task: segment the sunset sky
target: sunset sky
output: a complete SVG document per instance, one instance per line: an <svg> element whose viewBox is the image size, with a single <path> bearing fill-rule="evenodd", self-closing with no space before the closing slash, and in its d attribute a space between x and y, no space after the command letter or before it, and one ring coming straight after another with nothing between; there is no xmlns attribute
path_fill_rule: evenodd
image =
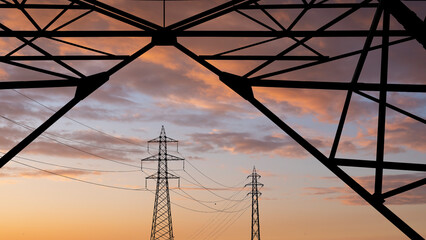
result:
<svg viewBox="0 0 426 240"><path fill-rule="evenodd" d="M81 240L150 239L155 183L149 180L145 190L145 177L155 172L156 163L146 163L140 170L140 160L154 154L158 146L152 145L147 152L147 141L157 137L163 125L168 137L179 140L178 153L176 144L169 146L170 153L185 158L186 162L169 163L172 173L181 177L179 189L177 180L170 180L174 240L237 240L250 239L251 207L247 177L255 166L261 176L260 220L261 238L268 240L338 240L408 239L405 235L247 101L222 83L216 75L172 46L156 46L111 76L110 80L76 106L0 170L0 239L15 240L44 239ZM346 95L346 91L253 87L256 98L324 154L329 155ZM0 157L8 151L74 97L75 87L59 88L0 90ZM377 104L354 93L336 157L372 160L376 158ZM426 163L426 129L425 124L387 108L385 160L396 162ZM426 50L415 39L390 47L388 83L425 84ZM270 77L273 81L283 79L305 81L351 82L359 54L344 59ZM421 235L426 236L426 186L387 199L386 205ZM96 38L60 37L59 39L117 55L130 55L150 43L151 37L108 37ZM237 38L181 37L177 42L198 55L214 54L268 39L264 38ZM166 10L166 26L226 2L222 0L167 1ZM157 1L101 0L105 3L162 26L162 3ZM324 38L311 39L305 43L329 57L361 49L366 38ZM138 30L132 26L95 12L91 13L59 30ZM193 30L268 30L240 14L234 12L193 28ZM388 102L422 118L426 117L426 98L424 93L392 93L387 94ZM58 77L7 64L3 60L0 64L0 81L54 80ZM316 30L346 10L312 9L294 26L294 30ZM0 7L0 25L13 30L37 30L22 11ZM374 14L374 7L356 12L329 30L368 30ZM53 55L91 55L100 54L46 38L39 38L33 42ZM384 170L384 189L388 191L426 177L422 172ZM63 61L87 76L109 70L120 60ZM380 51L370 51L358 82L375 83L380 82ZM228 61L208 60L210 64L223 71L242 76L265 61ZM281 38L265 44L237 52L242 55L277 54L295 42L291 38ZM374 192L374 170L347 167L342 169L369 191ZM53 61L20 61L28 65L75 77L79 77ZM43 29L61 10L33 10L27 12ZM301 10L268 10L283 26L288 27ZM252 75L258 76L303 63L303 61L277 61ZM0 36L0 55L4 56L23 44L19 39ZM426 19L426 1L403 1L421 19ZM86 10L70 10L47 29L54 29L81 14ZM277 30L278 26L261 12L246 10L242 11ZM26 45L11 56L39 56L39 52ZM28 0L25 4L40 3L70 4L65 0ZM313 55L306 47L298 46L289 55ZM402 26L391 16L391 29L402 30ZM361 2L357 0L331 0L327 3ZM261 4L283 3L278 0L260 0ZM372 46L382 43L380 38L374 38ZM303 3L303 0L290 0L285 3ZM366 93L378 97L378 91ZM14 1L0 1L0 6ZM391 42L404 37L392 37Z"/></svg>

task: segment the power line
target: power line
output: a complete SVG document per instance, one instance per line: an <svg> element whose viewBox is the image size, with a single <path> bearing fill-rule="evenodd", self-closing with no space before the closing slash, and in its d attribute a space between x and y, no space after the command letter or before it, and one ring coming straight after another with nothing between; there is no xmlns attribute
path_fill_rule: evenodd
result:
<svg viewBox="0 0 426 240"><path fill-rule="evenodd" d="M244 211L239 214L241 215L239 215L233 220L230 219L229 221L225 223L224 224L225 227L221 229L223 230L221 231L214 231L215 235L212 235L216 237L212 240L216 239L224 232L236 222L250 207L250 205L247 207L246 207ZM232 221L231 223L228 222Z"/></svg>
<svg viewBox="0 0 426 240"><path fill-rule="evenodd" d="M10 160L21 165L38 170L44 172L54 175L62 177L68 179L93 185L109 188L124 190L139 191L147 191L143 188L131 188L115 186L97 183L77 178L64 175L47 170L32 166L32 165L27 164L20 162L16 160Z"/></svg>
<svg viewBox="0 0 426 240"><path fill-rule="evenodd" d="M42 135L48 135L52 136L65 140L80 144L85 145L91 147L107 150L123 152L144 152L141 150L137 150L135 149L131 150L127 150L111 148L105 147L87 143L85 142L79 141L61 136L53 133L44 132ZM0 117L22 127L27 129L28 130L35 130L36 128L23 123L18 122L2 115L0 115Z"/></svg>
<svg viewBox="0 0 426 240"><path fill-rule="evenodd" d="M113 162L124 165L129 166L136 167L134 168L139 168L139 166L129 164L115 160L110 159L96 154L90 152L68 144L62 142L58 140L48 136L44 135L41 135L44 137L60 144L73 149L101 159ZM9 121L24 128L28 130L32 130L35 129L27 125L20 123L2 115L0 115L0 117Z"/></svg>
<svg viewBox="0 0 426 240"><path fill-rule="evenodd" d="M235 184L237 185L232 186L228 186L221 183L217 181L205 174L191 163L190 161L186 159L186 162L202 175L213 182L223 187L228 188L233 188L237 186L239 186L245 181Z"/></svg>
<svg viewBox="0 0 426 240"><path fill-rule="evenodd" d="M144 147L140 145L130 141L120 138L108 133L102 131L83 123L72 118L67 116L64 116L64 118L66 118L78 124L97 132L104 135L115 139L129 144L141 147ZM11 90L26 98L49 110L53 112L55 112L57 111L53 109L34 99L15 89L13 89Z"/></svg>
<svg viewBox="0 0 426 240"><path fill-rule="evenodd" d="M244 200L247 196L241 199L233 199L233 198L244 190L244 187L242 187L242 188L233 194L229 197L231 200L222 199L220 200L207 200L209 201L203 200L197 200L204 203L215 203L226 202L238 202ZM184 189L181 188L178 189L185 193L185 194L190 195L186 192L182 190ZM202 188L200 189L204 190L206 189Z"/></svg>
<svg viewBox="0 0 426 240"><path fill-rule="evenodd" d="M230 213L235 213L241 211L241 208L240 210L230 211L228 210L238 205L246 199L248 198L246 197L244 198L235 203L234 204L234 205L228 208L218 209L211 207L207 205L201 201L195 198L187 193L181 189L180 190L186 195L181 194L174 190L171 190L175 193L181 196L194 201L202 205L203 206L213 210L217 212Z"/></svg>
<svg viewBox="0 0 426 240"><path fill-rule="evenodd" d="M201 228L189 237L188 240L199 239L205 239L215 233L219 231L218 229L223 229L223 225L228 223L225 221L232 215L231 220L238 212L236 212L232 214L227 214L225 218L223 220L219 218L225 213L221 212L216 215L207 223ZM250 208L251 204L250 204L240 210L241 213L240 216ZM205 237L201 237L202 235L206 235L207 234L207 236ZM205 233L207 229L210 233Z"/></svg>
<svg viewBox="0 0 426 240"><path fill-rule="evenodd" d="M94 147L105 148L84 143L74 140L63 137L55 134L49 133L44 133L43 136L44 137L60 144L81 152L106 160L125 165L135 167L140 167L133 165L124 163L114 160L106 158L70 145L48 136L45 135L53 136L70 141ZM95 183L88 181L80 179L62 175L57 173L42 169L34 167L30 165L15 161L20 164L42 171L52 174L60 176L78 181L96 185L100 186L113 188L117 189L132 190L136 189L131 189ZM25 160L44 164L54 166L77 170L85 171L98 172L135 172L133 171L116 171L99 170L79 168L72 167L55 164L48 163L28 158L18 157ZM242 191L241 190L235 194L230 198L225 198L211 191L211 189L204 186L191 175L185 171L192 179L199 184L195 184L187 179L184 179L195 185L197 185L217 196L223 199L215 202L224 201L235 201L240 202L246 199L245 198L238 200L230 199L235 195ZM203 201L195 198L190 195L184 191L183 192L189 197L186 197L199 203L204 206L213 210L216 212L227 212L229 213L238 212L242 210L234 211L225 211L228 209L223 209L221 210L213 208L203 203ZM20 123L7 117L0 115L3 118L28 130L34 130L34 128L22 123ZM191 166L204 176L210 180L218 184L227 188L232 188L216 181L209 177L203 173L191 163L190 164ZM45 107L50 110L54 111L54 110L31 98L15 90L19 94L24 96L33 101ZM195 210L181 206L179 206L189 210ZM113 149L107 148L107 150L117 150ZM184 197L184 195L176 193Z"/></svg>
<svg viewBox="0 0 426 240"><path fill-rule="evenodd" d="M98 183L80 179L78 178L68 176L43 169L27 164L20 162L16 160L10 160L18 164L40 171L45 172L49 174L65 178L67 179L76 181L96 186L121 190L136 191L142 191L149 192L153 194L155 193L151 190L144 188L132 188L122 187ZM195 212L204 213L214 213L216 212L208 211L204 211L190 208L173 202L170 204L172 204L183 209Z"/></svg>
<svg viewBox="0 0 426 240"><path fill-rule="evenodd" d="M124 173L135 172L139 172L139 170L105 170L95 169L79 168L68 166L50 163L29 158L18 156L15 157L24 160L42 164L69 169L82 171L93 172L115 173ZM1 154L5 154L4 152L0 152Z"/></svg>
<svg viewBox="0 0 426 240"><path fill-rule="evenodd" d="M213 225L214 226L218 224L219 224L220 226L220 222L224 222L219 219L226 213L220 212L217 214L207 222L204 226L200 228L191 235L190 236L187 240L200 239L199 235L203 234L206 230L211 229ZM229 201L225 204L225 207L227 207L231 205L233 203ZM236 206L235 204L232 206ZM229 216L229 214L226 215ZM218 221L219 223L217 223ZM246 196L247 198L247 195Z"/></svg>
<svg viewBox="0 0 426 240"><path fill-rule="evenodd" d="M120 164L137 168L139 168L139 166L134 165L125 163L115 160L104 157L79 148L65 143L51 137L47 136L44 133L42 136L53 141L70 148L99 158L105 160ZM224 201L238 201L240 200L235 200L231 198L222 197L211 190L213 188L208 188L203 185L190 174L186 171L184 170L196 183L187 179L183 177L182 178L192 184L200 187L208 191L214 195L222 199L215 202ZM2 115L0 115L0 117L1 117L17 125L29 130L33 130L34 128L25 124L21 123L9 118ZM155 170L152 168L148 168L146 169ZM226 188L230 189L230 186ZM64 166L59 166L62 167L66 167ZM239 192L242 191L241 189Z"/></svg>
<svg viewBox="0 0 426 240"><path fill-rule="evenodd" d="M197 180L190 174L185 170L184 171L192 180L196 182L196 183L193 182L181 176L181 178L187 181L192 184L200 187L206 190L211 193L217 197L222 198L220 199L231 201L235 201L235 200L228 198L222 196L216 193L209 188L206 187ZM230 190L230 188L226 189L223 190Z"/></svg>

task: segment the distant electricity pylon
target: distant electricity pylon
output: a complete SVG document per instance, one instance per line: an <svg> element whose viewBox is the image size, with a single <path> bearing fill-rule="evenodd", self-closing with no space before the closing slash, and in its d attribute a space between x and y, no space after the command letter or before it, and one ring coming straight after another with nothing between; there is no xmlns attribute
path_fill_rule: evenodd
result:
<svg viewBox="0 0 426 240"><path fill-rule="evenodd" d="M179 179L179 177L168 172L168 168L167 161L185 160L167 153L167 143L177 143L178 141L167 137L165 131L164 126L162 126L160 136L157 138L148 141L148 149L150 143L158 143L159 147L159 153L141 160L141 169L143 161L158 161L158 172L145 178L147 179L156 179L156 189L152 225L150 240L174 240L173 232L170 202L169 187L168 179Z"/></svg>
<svg viewBox="0 0 426 240"><path fill-rule="evenodd" d="M258 182L258 180L261 176L257 173L255 168L254 166L252 174L251 174L247 177L252 179L251 183L246 184L246 186L251 186L252 188L251 192L247 194L253 195L252 196L252 212L251 233L251 240L260 240L260 232L259 211L259 206L258 201L259 197L261 194L258 190L258 186L262 187L264 186L263 184Z"/></svg>

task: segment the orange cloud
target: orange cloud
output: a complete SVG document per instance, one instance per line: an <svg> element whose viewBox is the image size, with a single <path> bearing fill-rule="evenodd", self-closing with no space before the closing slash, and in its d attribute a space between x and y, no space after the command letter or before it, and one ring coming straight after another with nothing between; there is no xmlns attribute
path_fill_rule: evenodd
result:
<svg viewBox="0 0 426 240"><path fill-rule="evenodd" d="M280 112L284 111L288 114L304 115L308 114L312 114L317 117L318 120L332 123L336 123L337 121L343 105L345 94L344 92L336 91L308 90L301 90L265 88L255 88L255 96L261 101L266 103L266 107L270 105L274 108L280 107L275 110Z"/></svg>

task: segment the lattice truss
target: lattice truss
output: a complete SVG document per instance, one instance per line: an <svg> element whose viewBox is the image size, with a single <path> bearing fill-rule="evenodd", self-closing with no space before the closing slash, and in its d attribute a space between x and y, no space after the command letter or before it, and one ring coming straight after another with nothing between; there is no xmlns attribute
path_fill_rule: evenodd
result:
<svg viewBox="0 0 426 240"><path fill-rule="evenodd" d="M0 27L2 71L30 71L34 74L24 79L3 79L0 83L0 89L75 88L75 96L47 120L1 157L0 166L4 165L32 142L71 109L101 86L107 83L110 77L155 46L170 46L174 47L216 75L218 79L250 103L292 138L410 238L419 239L423 238L384 205L386 199L415 188L423 186L426 182L426 177L390 191L383 192L383 170L397 170L426 172L426 164L418 159L404 159L398 162L385 161L384 156L387 112L401 115L421 124L425 124L425 119L417 114L410 112L387 101L387 95L398 93L411 93L417 96L426 91L425 78L412 73L416 65L422 71L425 63L397 61L397 65L407 65L407 71L401 74L393 72L390 59L398 59L399 54L411 48L424 57L425 35L425 23L400 0L327 1L323 0L265 1L253 0L206 1L206 5L215 5L208 9L191 15L182 19L168 19L155 23L144 16L133 14L130 7L121 11L117 5L136 4L132 1L62 0L51 1L0 0L1 17ZM263 92L286 93L303 89L314 89L328 94L343 93L345 97L330 152L326 154L287 124L284 116L273 111L264 104L258 94L258 88ZM338 150L350 106L354 98L377 103L376 159L339 158ZM346 172L344 167L375 170L375 181L373 194ZM348 66L344 71L337 71L333 64L343 61ZM377 72L375 79L363 79L364 71ZM239 64L245 68L239 72L229 70L227 66ZM239 19L225 25L218 23L235 18ZM330 74L316 76L319 69Z"/></svg>

